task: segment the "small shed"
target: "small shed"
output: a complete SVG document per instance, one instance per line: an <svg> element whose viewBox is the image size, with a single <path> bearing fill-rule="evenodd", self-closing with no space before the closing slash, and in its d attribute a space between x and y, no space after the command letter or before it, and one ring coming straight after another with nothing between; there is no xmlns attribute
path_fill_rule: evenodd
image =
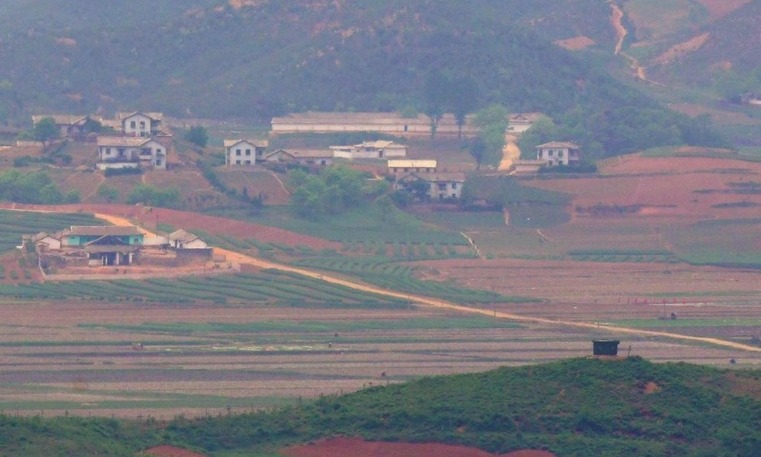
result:
<svg viewBox="0 0 761 457"><path fill-rule="evenodd" d="M609 356L616 356L618 351L619 340L593 340L593 354L596 356L600 355Z"/></svg>

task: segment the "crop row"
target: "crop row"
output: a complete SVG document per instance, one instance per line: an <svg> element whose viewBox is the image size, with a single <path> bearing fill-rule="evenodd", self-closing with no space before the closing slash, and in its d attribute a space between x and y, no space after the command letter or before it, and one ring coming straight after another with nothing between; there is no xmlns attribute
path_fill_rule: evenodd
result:
<svg viewBox="0 0 761 457"><path fill-rule="evenodd" d="M393 290L445 299L460 303L493 303L516 302L529 302L537 300L526 297L511 297L488 291L468 289L441 282L420 280L414 276L415 268L408 265L391 262L388 258L378 257L338 257L334 258L323 258L307 259L297 262L299 265L350 274L359 278L368 283L373 284Z"/></svg>
<svg viewBox="0 0 761 457"><path fill-rule="evenodd" d="M395 300L300 276L271 271L254 274L217 275L206 277L188 277L168 279L92 281L52 282L42 284L0 285L0 296L29 300L86 298L107 301L128 301L174 303L197 302L195 301L222 303L232 302L245 303L264 302L292 306L357 307L407 307L406 302Z"/></svg>
<svg viewBox="0 0 761 457"><path fill-rule="evenodd" d="M73 225L90 225L103 224L90 214L78 213L41 213L33 212L0 210L0 251L4 251L9 250L20 244L22 234L34 234L43 231L53 232L67 228Z"/></svg>

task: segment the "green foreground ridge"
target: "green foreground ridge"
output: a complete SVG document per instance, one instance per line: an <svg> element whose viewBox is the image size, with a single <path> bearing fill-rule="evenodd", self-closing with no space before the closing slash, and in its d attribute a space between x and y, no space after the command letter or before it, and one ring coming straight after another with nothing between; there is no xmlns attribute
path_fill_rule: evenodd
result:
<svg viewBox="0 0 761 457"><path fill-rule="evenodd" d="M88 455L132 456L153 445L172 444L213 456L273 456L281 446L335 436L359 437L372 440L461 444L496 453L528 448L549 450L560 457L583 456L761 456L761 370L730 370L679 363L656 364L637 357L614 359L572 359L546 364L503 368L481 373L422 378L408 383L371 387L349 395L324 397L295 406L243 415L190 419L179 417L167 423L152 420L124 421L108 418L59 417L55 418L0 416L1 456L57 456Z"/></svg>

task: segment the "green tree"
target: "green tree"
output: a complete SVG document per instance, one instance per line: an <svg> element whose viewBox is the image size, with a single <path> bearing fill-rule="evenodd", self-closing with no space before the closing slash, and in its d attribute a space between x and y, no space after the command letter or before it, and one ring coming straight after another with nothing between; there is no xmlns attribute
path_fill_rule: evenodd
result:
<svg viewBox="0 0 761 457"><path fill-rule="evenodd" d="M482 159L483 163L498 163L502 156L502 150L505 145L505 131L507 127L507 111L502 105L494 104L477 112L474 117L474 124L479 130L479 137L483 141L485 148Z"/></svg>
<svg viewBox="0 0 761 457"><path fill-rule="evenodd" d="M425 80L424 89L424 102L425 106L424 110L430 121L431 135L434 136L437 130L439 122L444 113L444 110L448 100L448 94L447 92L449 83L447 78L439 71L432 71Z"/></svg>
<svg viewBox="0 0 761 457"><path fill-rule="evenodd" d="M198 146L201 148L205 148L208 144L209 136L206 128L200 125L195 126L191 126L184 136L185 140Z"/></svg>
<svg viewBox="0 0 761 457"><path fill-rule="evenodd" d="M117 200L119 196L119 191L114 187L103 184L99 187L97 191L97 195L100 199L104 200L109 203L113 202Z"/></svg>
<svg viewBox="0 0 761 457"><path fill-rule="evenodd" d="M44 117L33 126L32 135L33 139L43 143L43 148L46 149L48 145L49 141L59 138L60 133L53 118L48 117Z"/></svg>
<svg viewBox="0 0 761 457"><path fill-rule="evenodd" d="M467 114L473 111L478 104L478 88L474 79L470 77L464 77L453 80L450 85L449 92L449 104L456 121L458 128L458 137L462 137L462 128L465 123Z"/></svg>

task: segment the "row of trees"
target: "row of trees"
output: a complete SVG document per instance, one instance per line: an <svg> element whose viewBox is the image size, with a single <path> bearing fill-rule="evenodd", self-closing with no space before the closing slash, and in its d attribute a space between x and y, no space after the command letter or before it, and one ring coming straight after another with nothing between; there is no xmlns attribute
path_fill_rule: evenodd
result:
<svg viewBox="0 0 761 457"><path fill-rule="evenodd" d="M294 189L291 200L291 204L298 215L306 218L317 219L325 215L336 214L358 206L371 199L384 195L389 191L389 184L384 180L368 181L368 176L364 173L341 166L328 168L318 175L311 175L302 170L293 170L290 174L289 184Z"/></svg>
<svg viewBox="0 0 761 457"><path fill-rule="evenodd" d="M79 194L76 190L72 190L65 194L63 194L57 184L43 171L38 171L27 173L22 173L13 169L0 173L0 199L13 202L37 204L49 204L72 203L78 202L80 198Z"/></svg>

